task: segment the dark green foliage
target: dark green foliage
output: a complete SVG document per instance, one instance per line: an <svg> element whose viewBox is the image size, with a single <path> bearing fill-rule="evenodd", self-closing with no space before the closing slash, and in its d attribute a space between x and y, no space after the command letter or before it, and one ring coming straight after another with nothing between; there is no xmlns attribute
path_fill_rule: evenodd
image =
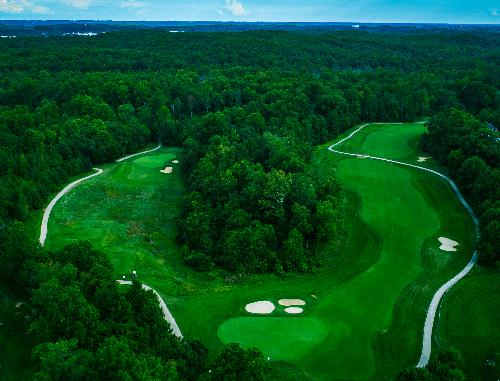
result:
<svg viewBox="0 0 500 381"><path fill-rule="evenodd" d="M437 356L430 361L426 368L413 368L404 370L398 374L395 381L465 381L466 378L463 372L465 365L461 354L455 348L447 348L440 351Z"/></svg>
<svg viewBox="0 0 500 381"><path fill-rule="evenodd" d="M33 269L34 287L32 291L31 306L27 309L29 329L38 344L33 351L33 357L38 369L34 379L41 380L120 380L125 379L150 380L195 380L208 368L208 354L206 349L196 341L180 341L171 332L169 324L164 318L156 296L150 291L146 291L136 282L124 293L120 293L113 278L111 264L104 254L91 248L89 242L79 242L70 245L57 252L46 252L40 248L28 245L18 247L19 258L12 263L8 262L13 256L1 257L5 265L12 266L15 262L23 268L29 265ZM15 233L16 225L8 231Z"/></svg>
<svg viewBox="0 0 500 381"><path fill-rule="evenodd" d="M492 264L499 258L499 170L498 135L486 123L499 127L498 78L498 38L497 33L452 31L380 34L350 32L306 33L267 32L195 34L172 34L159 31L126 31L89 38L64 37L0 39L0 274L16 282L31 295L33 312L27 322L39 342L34 354L39 380L93 379L194 380L198 378L264 380L268 365L257 352L230 346L210 367L204 347L188 340L179 343L163 319L154 295L135 284L124 295L118 291L108 259L83 242L49 254L25 238L24 226L12 221L27 219L32 210L44 208L50 196L73 176L160 139L164 145L182 145L184 149L182 168L190 192L183 201L179 230L185 262L200 270L208 270L215 264L237 272L309 271L321 262L316 252L329 239L333 251L342 249L341 185L335 179L316 176L309 163L314 145L323 143L362 121L406 121L443 111L432 119L424 146L449 168L481 217L482 239L480 246L483 260ZM455 366L445 359L431 368L444 377L460 379ZM426 371L408 372L409 379L426 379Z"/></svg>
<svg viewBox="0 0 500 381"><path fill-rule="evenodd" d="M500 134L468 112L453 109L436 114L430 121L428 134L424 136L423 143L424 147L449 168L458 185L480 218L481 234L481 239L478 244L482 262L492 265L499 259L500 249L498 237L500 236L500 215L498 204L500 197Z"/></svg>
<svg viewBox="0 0 500 381"><path fill-rule="evenodd" d="M257 349L243 349L237 344L229 344L215 361L211 368L209 380L218 381L230 381L234 380L249 381L264 381L269 379L267 376L270 370L268 363Z"/></svg>

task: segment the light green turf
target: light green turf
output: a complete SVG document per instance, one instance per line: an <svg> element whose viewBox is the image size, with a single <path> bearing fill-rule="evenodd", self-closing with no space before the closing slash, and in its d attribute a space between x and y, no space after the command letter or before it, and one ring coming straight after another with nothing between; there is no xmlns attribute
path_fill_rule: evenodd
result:
<svg viewBox="0 0 500 381"><path fill-rule="evenodd" d="M316 148L310 170L321 175L336 174L346 187L346 229L350 232L344 253L337 253L329 246L324 247L324 267L315 274L277 276L273 275L238 277L222 272L198 273L184 266L174 239L180 199L184 191L176 164L172 175L159 173L174 156L182 161L182 153L176 149L167 149L122 163L105 166L105 173L76 188L56 205L49 227L47 246L54 248L77 239L88 239L110 256L118 277L135 269L143 281L154 287L164 296L184 335L201 339L213 353L221 349L224 342L237 341L245 345L255 345L273 360L285 359L291 363L273 362L275 370L298 375L296 379L303 379L303 373L317 380L347 379L390 379L398 370L416 363L419 355L425 312L434 292L465 265L469 258L473 232L471 220L447 184L437 177L411 169L365 159L346 158L332 153L324 146ZM340 148L347 151L360 152L407 160L413 163L420 154L415 148L424 128L418 124L371 126ZM281 298L300 298L307 302L301 317L286 316L280 307L269 317L252 317L243 309L247 303L262 300L276 301ZM458 252L446 253L438 250L440 234L455 239L461 243Z"/></svg>
<svg viewBox="0 0 500 381"><path fill-rule="evenodd" d="M166 163L169 167L173 164L169 161L174 160L175 156L173 153L166 153L164 154L159 154L143 156L138 158L133 161L134 164L142 166L147 168L154 169L161 168L162 170Z"/></svg>
<svg viewBox="0 0 500 381"><path fill-rule="evenodd" d="M287 360L291 361L300 359L323 340L327 335L328 329L318 320L310 318L290 317L240 317L225 321L219 328L218 333L224 343L238 342L246 347L259 347L272 361ZM335 330L337 331L346 330L346 325Z"/></svg>
<svg viewBox="0 0 500 381"><path fill-rule="evenodd" d="M476 269L466 278L448 293L445 298L441 310L441 319L436 336L441 346L451 345L459 349L463 356L466 364L466 374L469 380L473 381L488 380L500 380L500 277L498 272L492 270ZM487 360L494 360L497 366L493 367L487 365Z"/></svg>

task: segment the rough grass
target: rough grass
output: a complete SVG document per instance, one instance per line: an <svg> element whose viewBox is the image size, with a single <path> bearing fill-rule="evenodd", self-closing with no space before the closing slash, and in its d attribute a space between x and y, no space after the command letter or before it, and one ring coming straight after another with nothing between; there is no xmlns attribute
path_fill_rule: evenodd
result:
<svg viewBox="0 0 500 381"><path fill-rule="evenodd" d="M500 278L497 271L492 270L476 269L445 296L441 310L441 319L436 337L439 345L445 347L451 345L457 348L463 354L466 365L466 374L469 380L500 380L500 327L499 323L500 303ZM488 360L493 361L495 366L488 365Z"/></svg>
<svg viewBox="0 0 500 381"><path fill-rule="evenodd" d="M223 272L197 273L184 266L175 239L175 220L184 189L175 165L173 175L159 173L174 157L183 160L180 150L164 148L159 152L122 163L106 166L104 174L75 189L56 206L49 227L47 245L54 248L77 239L88 239L111 256L118 277L136 270L142 280L154 287L164 296L184 335L201 339L214 353L221 349L224 342L237 341L246 346L257 346L272 360L288 360L274 363L274 372L285 372L287 380L298 368L313 379L390 379L398 370L417 363L426 308L434 293L444 281L453 276L469 260L473 231L470 219L446 183L426 173L366 159L348 159L332 153L322 146L315 153L311 169L322 175L337 174L347 187L345 200L346 228L350 232L344 253L336 253L327 245L324 249L324 268L314 274L296 275L237 276ZM370 126L340 149L415 162L420 154L415 148L424 127L417 124ZM299 298L307 301L304 314L298 317L286 315L279 309L269 317L254 317L244 311L245 304L260 300L276 301L281 298ZM452 253L441 252L437 238L441 235L460 241L459 251ZM433 161L424 163L432 167Z"/></svg>

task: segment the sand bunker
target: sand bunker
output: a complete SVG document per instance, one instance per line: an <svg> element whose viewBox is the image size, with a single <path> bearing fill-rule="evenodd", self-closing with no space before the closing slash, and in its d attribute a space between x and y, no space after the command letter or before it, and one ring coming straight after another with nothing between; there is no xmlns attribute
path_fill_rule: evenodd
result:
<svg viewBox="0 0 500 381"><path fill-rule="evenodd" d="M268 314L272 313L275 309L275 307L273 303L269 301L259 301L253 303L247 304L245 308L247 312L257 314Z"/></svg>
<svg viewBox="0 0 500 381"><path fill-rule="evenodd" d="M305 301L304 301L300 299L281 299L280 301L279 299L279 304L286 307L295 306L303 306L306 304Z"/></svg>
<svg viewBox="0 0 500 381"><path fill-rule="evenodd" d="M430 159L432 157L419 157L418 160L418 162L424 162Z"/></svg>
<svg viewBox="0 0 500 381"><path fill-rule="evenodd" d="M301 314L303 311L303 309L299 307L289 307L285 309L285 312L289 314Z"/></svg>
<svg viewBox="0 0 500 381"><path fill-rule="evenodd" d="M173 169L172 167L167 167L163 170L160 170L160 172L167 174L168 174L172 173Z"/></svg>
<svg viewBox="0 0 500 381"><path fill-rule="evenodd" d="M172 163L177 164L180 162L177 160L173 160Z"/></svg>
<svg viewBox="0 0 500 381"><path fill-rule="evenodd" d="M441 244L440 249L444 251L453 252L457 251L457 249L458 248L454 247L459 245L459 243L453 240L449 239L445 237L439 237L438 240L439 240Z"/></svg>

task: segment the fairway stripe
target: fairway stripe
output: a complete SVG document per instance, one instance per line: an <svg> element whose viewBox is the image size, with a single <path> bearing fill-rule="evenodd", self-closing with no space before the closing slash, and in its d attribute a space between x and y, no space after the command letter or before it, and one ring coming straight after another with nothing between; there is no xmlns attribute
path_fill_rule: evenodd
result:
<svg viewBox="0 0 500 381"><path fill-rule="evenodd" d="M477 251L474 251L470 260L464 268L454 277L441 286L434 295L428 309L424 326L422 349L421 356L417 365L419 368L424 367L428 364L432 349L432 335L435 317L440 302L445 293L449 290L464 277L469 273L476 263L478 258ZM371 125L396 124L403 124L401 123L370 123L362 125L346 137L328 147L329 151L339 154L354 157L376 160L392 163L398 165L414 168L431 173L444 179L451 187L464 207L470 215L475 225L476 236L478 240L480 239L479 222L472 209L462 195L455 183L448 177L434 170L427 168L399 161L363 154L358 154L345 152L334 149L336 147L350 139L356 134L367 126Z"/></svg>

